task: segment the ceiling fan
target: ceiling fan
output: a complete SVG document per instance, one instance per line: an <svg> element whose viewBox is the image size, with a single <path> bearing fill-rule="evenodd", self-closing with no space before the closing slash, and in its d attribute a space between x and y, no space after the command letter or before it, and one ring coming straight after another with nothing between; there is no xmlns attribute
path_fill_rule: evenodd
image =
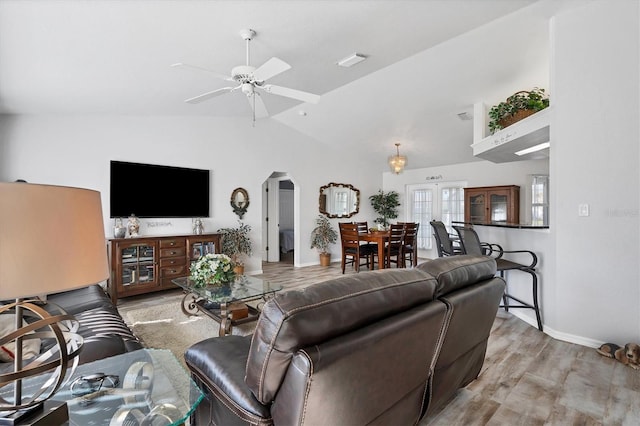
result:
<svg viewBox="0 0 640 426"><path fill-rule="evenodd" d="M268 93L291 98L302 101L316 104L321 99L319 95L285 87L264 83L269 79L291 68L291 66L277 57L273 57L257 68L250 65L250 42L257 33L251 29L244 29L239 33L246 42L246 65L237 66L232 69L230 76L220 74L206 68L182 63L171 64L175 67L182 67L209 72L219 79L236 82L235 86L220 88L185 100L185 102L195 104L221 95L239 90L245 94L253 111L253 121L257 117L265 117L269 115L258 89Z"/></svg>

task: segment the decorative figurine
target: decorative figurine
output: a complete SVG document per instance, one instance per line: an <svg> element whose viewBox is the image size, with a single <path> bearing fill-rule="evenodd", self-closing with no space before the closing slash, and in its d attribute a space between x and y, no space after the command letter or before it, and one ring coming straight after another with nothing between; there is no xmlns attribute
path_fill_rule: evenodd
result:
<svg viewBox="0 0 640 426"><path fill-rule="evenodd" d="M138 235L140 224L139 219L132 213L128 219L128 226L129 236L130 238L137 237Z"/></svg>

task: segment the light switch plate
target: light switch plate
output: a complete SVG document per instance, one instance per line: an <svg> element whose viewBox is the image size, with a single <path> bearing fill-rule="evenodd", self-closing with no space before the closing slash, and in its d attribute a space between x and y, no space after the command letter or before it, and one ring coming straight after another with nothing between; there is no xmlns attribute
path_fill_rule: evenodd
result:
<svg viewBox="0 0 640 426"><path fill-rule="evenodd" d="M589 216L590 213L589 204L583 203L584 204L579 204L578 212L578 216L582 217L586 217Z"/></svg>

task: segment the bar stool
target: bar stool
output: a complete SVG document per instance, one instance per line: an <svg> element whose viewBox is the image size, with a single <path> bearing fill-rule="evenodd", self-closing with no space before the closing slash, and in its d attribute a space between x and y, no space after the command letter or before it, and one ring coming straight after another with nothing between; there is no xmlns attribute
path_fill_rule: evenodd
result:
<svg viewBox="0 0 640 426"><path fill-rule="evenodd" d="M497 266L497 270L504 280L505 275L505 271L517 270L531 274L532 280L533 304L528 303L516 297L509 294L506 288L503 297L503 304L499 306L503 308L507 311L511 308L519 308L532 309L535 311L538 328L541 332L543 329L538 300L538 282L535 267L537 263L537 256L532 251L526 250L506 251L500 245L481 242L477 234L473 228L468 226L453 226L460 238L461 246L464 254L468 254L487 255L495 258ZM525 253L531 256L532 259L531 263L527 265L508 260L501 257L506 253ZM519 305L510 305L508 300L513 300L519 303Z"/></svg>

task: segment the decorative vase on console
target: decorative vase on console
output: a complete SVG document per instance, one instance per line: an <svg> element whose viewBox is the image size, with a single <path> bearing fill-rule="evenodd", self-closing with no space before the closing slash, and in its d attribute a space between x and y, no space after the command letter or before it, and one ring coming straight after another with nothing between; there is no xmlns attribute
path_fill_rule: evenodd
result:
<svg viewBox="0 0 640 426"><path fill-rule="evenodd" d="M139 231L140 223L138 219L135 215L136 214L131 214L129 218L128 219L128 223L127 227L129 232L129 236L130 238L137 237Z"/></svg>
<svg viewBox="0 0 640 426"><path fill-rule="evenodd" d="M193 232L195 235L199 235L203 234L204 230L204 226L202 221L200 218L196 218L193 222Z"/></svg>
<svg viewBox="0 0 640 426"><path fill-rule="evenodd" d="M117 218L116 220L115 218L114 233L114 237L117 238L124 238L126 235L127 228L124 226L121 218Z"/></svg>

